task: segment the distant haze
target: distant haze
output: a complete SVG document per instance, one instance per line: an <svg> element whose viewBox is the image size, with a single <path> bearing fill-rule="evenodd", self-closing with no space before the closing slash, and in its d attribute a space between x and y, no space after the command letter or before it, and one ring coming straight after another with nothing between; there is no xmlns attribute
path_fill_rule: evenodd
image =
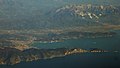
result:
<svg viewBox="0 0 120 68"><path fill-rule="evenodd" d="M0 0L0 28L3 29L26 29L39 28L54 27L50 25L53 24L54 26L54 23L50 22L52 23L47 23L49 22L48 17L44 16L48 13L53 10L55 10L55 9L65 5L78 4L93 4L108 5L116 5L118 6L120 2L120 0ZM46 20L48 21L45 21Z"/></svg>

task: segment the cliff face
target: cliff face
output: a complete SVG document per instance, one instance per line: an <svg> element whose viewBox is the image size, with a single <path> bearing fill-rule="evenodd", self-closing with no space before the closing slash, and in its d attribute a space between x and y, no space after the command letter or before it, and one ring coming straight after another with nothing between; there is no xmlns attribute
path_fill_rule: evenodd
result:
<svg viewBox="0 0 120 68"><path fill-rule="evenodd" d="M22 51L14 48L4 47L2 48L0 48L0 64L5 65L13 65L19 63L23 61L28 62L26 61L30 61L42 59L48 59L56 57L60 57L68 55L77 53L81 53L90 52L90 51L81 49L80 48L68 49L64 48L52 49L40 49L32 48ZM98 49L100 50L99 51L95 49L95 51L96 52L107 52L103 50ZM94 51L94 50L92 50L93 53Z"/></svg>

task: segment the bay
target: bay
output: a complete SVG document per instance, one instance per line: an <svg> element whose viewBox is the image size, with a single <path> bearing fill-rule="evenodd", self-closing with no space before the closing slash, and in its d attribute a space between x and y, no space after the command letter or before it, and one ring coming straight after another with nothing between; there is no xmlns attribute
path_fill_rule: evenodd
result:
<svg viewBox="0 0 120 68"><path fill-rule="evenodd" d="M42 49L48 49L63 48L81 48L85 49L96 48L100 48L105 50L114 51L120 51L120 47L119 49L120 45L120 41L119 43L120 39L120 35L119 37L120 34L118 33L117 35L112 37L109 37L105 38L107 37L95 38L87 38L73 39L66 40L63 42L48 43L41 43L37 42L31 45Z"/></svg>

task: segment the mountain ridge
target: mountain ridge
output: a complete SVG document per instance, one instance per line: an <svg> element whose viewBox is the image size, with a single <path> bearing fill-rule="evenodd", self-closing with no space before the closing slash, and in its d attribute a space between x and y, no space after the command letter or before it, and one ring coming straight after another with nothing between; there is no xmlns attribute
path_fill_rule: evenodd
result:
<svg viewBox="0 0 120 68"><path fill-rule="evenodd" d="M89 52L101 53L108 52L108 51L96 48L90 49L92 50L87 50L79 48L75 48L71 49L64 48L52 49L40 49L32 48L22 51L18 50L18 49L6 47L2 48L0 46L0 65L13 65L17 64L21 62L28 62L36 60L44 59L48 59L56 57L61 57L66 56L72 54L86 53Z"/></svg>
<svg viewBox="0 0 120 68"><path fill-rule="evenodd" d="M96 3L98 4L92 3L88 3L87 0L83 1L78 0L72 1L74 0L44 0L46 1L42 0L36 0L38 1L29 0L19 0L21 1L17 0L0 0L0 28L3 29L38 29L51 28L55 29L53 28L62 28L83 25L80 23L79 25L79 22L85 22L87 26L88 21L89 23L89 25L93 23L96 23L96 21L92 20L92 22L90 19L86 20L77 20L80 19L82 19L78 17L78 19L76 18L76 16L71 17L71 15L69 17L69 14L70 13L72 14L74 12L71 12L68 10L70 12L63 14L63 19L66 19L67 21L62 20L58 18L57 17L53 19L52 19L49 17L56 15L52 13L57 13L53 10L57 10L57 7L59 10L59 7L63 6L63 7L67 5L79 5L84 4L81 2L86 2L85 5L91 4L92 5L106 5L106 3L107 2L109 3L110 2L110 4L107 4L108 6L110 5L117 6L115 5L120 6L116 4L117 5L111 4L117 1L97 1ZM109 22L107 23L111 22L116 24L119 23L118 17L120 16L118 14L117 16L112 14L111 16L105 17L105 20L103 17L102 21ZM96 16L96 14L87 13L88 14L84 13L81 13L81 15L84 15L88 16L88 18L98 18L98 16ZM101 20L100 23L98 21L97 24L98 22L100 26L101 24ZM75 20L71 22L71 19L73 19ZM110 18L111 18L111 20L106 20ZM59 21L56 21L56 19L59 19ZM62 14L58 15L59 18L60 15ZM68 19L67 16L64 15L67 15L68 15ZM89 1L92 2L94 1ZM119 6L118 8L120 9ZM51 14L53 15L48 15ZM78 13L77 15L79 15ZM100 3L97 3L98 2ZM101 3L103 4L100 4ZM91 16L92 14L92 17ZM70 22L72 23L69 23Z"/></svg>

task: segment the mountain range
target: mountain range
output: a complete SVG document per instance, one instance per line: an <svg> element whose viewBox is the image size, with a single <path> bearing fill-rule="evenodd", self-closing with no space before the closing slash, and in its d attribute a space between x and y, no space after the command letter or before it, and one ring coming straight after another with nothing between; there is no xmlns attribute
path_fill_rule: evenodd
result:
<svg viewBox="0 0 120 68"><path fill-rule="evenodd" d="M120 8L119 6L107 5L93 5L89 4L85 5L87 4L83 5L78 5L74 4L76 5L67 5L56 10L51 12L51 15L53 22L57 23L56 22L60 22L63 24L56 23L60 25L63 25L64 23L65 28L68 24L68 23L72 25L70 26L86 26L84 25L91 26L89 25L93 26L93 25L97 26L95 25L100 26L106 24L119 25L120 23L119 19L120 13Z"/></svg>
<svg viewBox="0 0 120 68"><path fill-rule="evenodd" d="M51 29L57 28L61 28L74 27L79 26L77 27L84 26L96 25L100 26L106 24L118 25L120 21L119 18L120 12L120 8L118 2L120 1L116 1L110 0L112 1L104 0L106 1L102 0L101 1L97 0L77 0L41 0L34 0L36 1L30 0L0 0L0 28L3 29L13 29L11 30L20 29L38 29L53 28Z"/></svg>

